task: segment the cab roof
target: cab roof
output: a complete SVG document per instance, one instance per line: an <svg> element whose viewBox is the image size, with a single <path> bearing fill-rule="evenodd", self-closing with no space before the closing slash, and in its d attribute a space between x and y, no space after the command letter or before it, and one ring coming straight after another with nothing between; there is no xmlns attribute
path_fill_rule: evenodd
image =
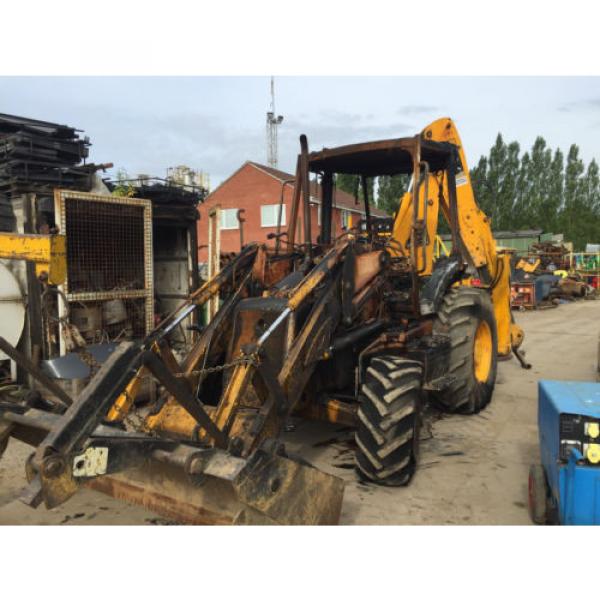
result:
<svg viewBox="0 0 600 600"><path fill-rule="evenodd" d="M417 137L401 138L355 144L323 149L309 154L309 171L314 172L329 172L370 176L408 174L412 173L413 167L413 157L420 142L421 149L421 160L428 162L431 171L441 170L447 166L454 145L447 142L437 142L421 139Z"/></svg>

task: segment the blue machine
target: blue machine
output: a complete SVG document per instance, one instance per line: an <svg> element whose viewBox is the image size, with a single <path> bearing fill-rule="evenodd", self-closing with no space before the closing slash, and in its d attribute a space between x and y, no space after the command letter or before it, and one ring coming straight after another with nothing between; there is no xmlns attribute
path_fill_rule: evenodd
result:
<svg viewBox="0 0 600 600"><path fill-rule="evenodd" d="M568 525L579 524L583 525L600 524L600 383L554 381L542 380L539 384L538 419L541 465L532 465L529 476L529 510L533 521L537 523L558 523Z"/></svg>

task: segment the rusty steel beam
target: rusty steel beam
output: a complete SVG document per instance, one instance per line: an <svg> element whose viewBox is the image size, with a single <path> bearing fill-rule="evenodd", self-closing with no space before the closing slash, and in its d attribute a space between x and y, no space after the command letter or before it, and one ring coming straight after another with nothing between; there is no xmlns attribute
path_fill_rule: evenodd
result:
<svg viewBox="0 0 600 600"><path fill-rule="evenodd" d="M309 175L308 152L308 143L306 135L302 134L300 137L301 151L300 159L301 168L301 172L304 218L304 241L309 259L312 259L313 254L312 249L311 213L310 208L310 184Z"/></svg>
<svg viewBox="0 0 600 600"><path fill-rule="evenodd" d="M290 219L288 229L288 241L291 251L295 244L298 221L299 204L300 200L302 183L301 174L301 161L300 156L298 156L296 170L296 174Z"/></svg>

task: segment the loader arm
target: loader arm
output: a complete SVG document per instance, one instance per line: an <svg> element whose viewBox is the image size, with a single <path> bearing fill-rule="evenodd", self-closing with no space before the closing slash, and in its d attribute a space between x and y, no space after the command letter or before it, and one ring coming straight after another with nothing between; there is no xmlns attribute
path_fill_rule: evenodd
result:
<svg viewBox="0 0 600 600"><path fill-rule="evenodd" d="M522 329L513 321L510 305L510 256L497 250L489 218L477 205L463 146L455 124L450 118L440 118L424 128L420 135L423 140L450 143L457 147L456 192L457 209L456 213L457 239L453 240L454 248L459 244L464 257L477 274L482 286L490 289L496 319L498 335L498 355L505 356L520 346L524 336ZM416 193L412 188L404 194L394 220L392 236L399 254L410 248L413 235L413 222L410 217L413 213L413 206L416 196L418 203L416 214L420 219L424 219L427 232L424 252L416 254L416 267L423 277L431 275L434 264L435 239L438 228L439 207L449 224L451 217L447 176L442 172L438 173L432 172L427 175L429 181L419 186Z"/></svg>
<svg viewBox="0 0 600 600"><path fill-rule="evenodd" d="M0 401L0 457L10 436L37 447L25 465L29 483L20 500L35 508L43 502L50 509L68 500L83 485L144 506L167 517L191 524L258 523L300 524L335 524L339 518L344 485L342 480L288 458L281 444L274 443L287 410L286 396L269 365L269 355L259 357L260 349L288 315L300 306L338 262L342 247L322 258L299 284L276 300L285 308L264 333L258 335L252 350L238 349L236 366L219 403L215 407L197 395L202 379L211 369L215 346L222 349L230 333L235 309L247 294L249 282L257 270L257 257L263 250L252 243L173 312L142 342L122 342L76 399L68 397L52 412L38 411L26 402ZM194 309L226 288L229 296L181 364L168 346L167 335ZM152 376L165 390L142 424L127 422L142 380ZM237 408L247 391L252 394L257 377L263 380L257 394L267 388L263 405L238 416ZM32 367L32 376L48 388L40 369ZM253 428L247 431L248 417L255 419ZM241 415L239 431L231 427ZM15 348L7 349L18 358Z"/></svg>

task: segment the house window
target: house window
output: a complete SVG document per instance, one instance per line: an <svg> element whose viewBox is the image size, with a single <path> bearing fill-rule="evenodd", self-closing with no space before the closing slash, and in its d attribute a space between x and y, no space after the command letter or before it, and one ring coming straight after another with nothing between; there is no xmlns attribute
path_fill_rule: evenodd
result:
<svg viewBox="0 0 600 600"><path fill-rule="evenodd" d="M239 229L239 223L237 217L237 208L229 208L227 209L221 209L220 213L221 215L221 229L224 230Z"/></svg>
<svg viewBox="0 0 600 600"><path fill-rule="evenodd" d="M346 210L342 210L341 213L341 223L343 228L348 228L349 224L350 215L350 211Z"/></svg>
<svg viewBox="0 0 600 600"><path fill-rule="evenodd" d="M278 217L280 206L279 204L274 204L270 205L261 205L261 227L276 227L277 225ZM281 209L281 226L286 226L286 206L282 204Z"/></svg>

